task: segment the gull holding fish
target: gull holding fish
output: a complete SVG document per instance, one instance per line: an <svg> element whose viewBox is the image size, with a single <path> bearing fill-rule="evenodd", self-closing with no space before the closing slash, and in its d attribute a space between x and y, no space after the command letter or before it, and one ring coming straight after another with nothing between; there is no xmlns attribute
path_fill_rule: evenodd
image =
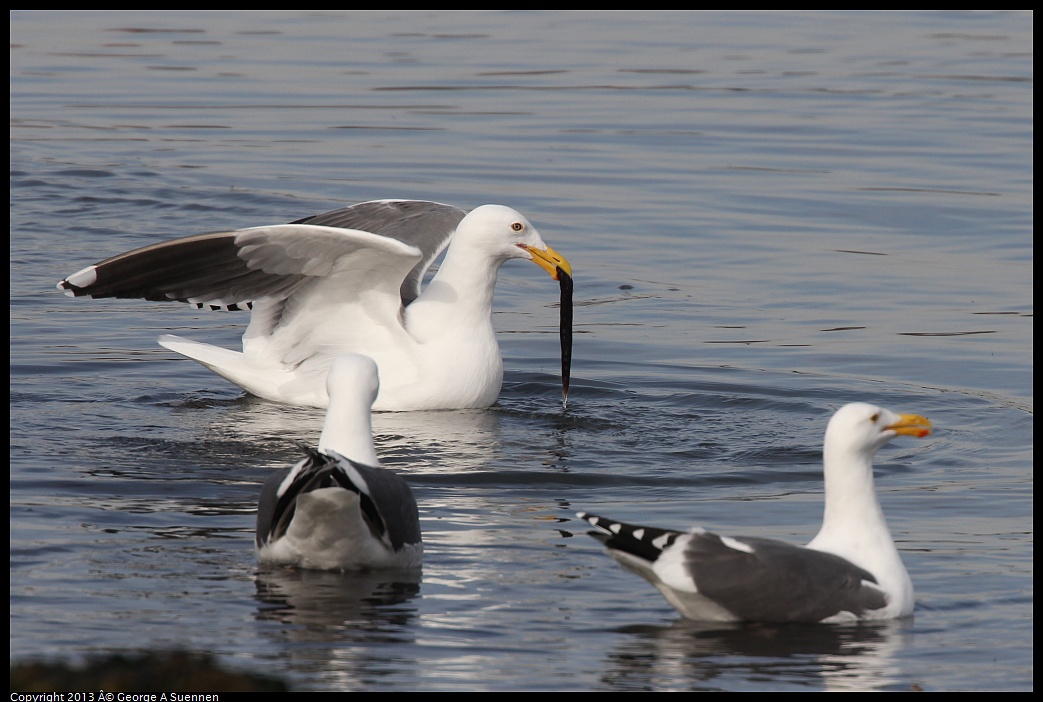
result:
<svg viewBox="0 0 1043 702"><path fill-rule="evenodd" d="M529 259L561 283L561 326L563 369L567 374L571 357L571 265L544 242L535 227L517 211L501 205L485 205L468 212L453 206L428 201L383 200L366 202L288 223L190 236L133 250L85 268L57 283L67 295L187 302L206 309L252 310L241 352L167 334L158 337L161 345L194 360L258 397L284 404L327 407L326 375L334 358L346 352L365 354L377 362L382 382L373 410L391 411L478 408L494 404L503 383L502 360L492 323L493 294L499 267L509 259ZM446 254L428 285L421 287L425 274L442 251ZM563 379L563 401L567 398L568 376Z"/></svg>

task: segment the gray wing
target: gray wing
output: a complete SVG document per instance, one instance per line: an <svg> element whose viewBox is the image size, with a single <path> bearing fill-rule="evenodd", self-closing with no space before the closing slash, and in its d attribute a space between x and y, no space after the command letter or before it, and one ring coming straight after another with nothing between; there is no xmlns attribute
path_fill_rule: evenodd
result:
<svg viewBox="0 0 1043 702"><path fill-rule="evenodd" d="M187 301L222 280L238 281L247 284L250 274L238 259L234 233L229 231L198 235L152 245L117 255L76 272L58 283L58 288L71 297L83 296L132 298L159 301L176 300ZM186 286L183 282L186 275L199 282Z"/></svg>
<svg viewBox="0 0 1043 702"><path fill-rule="evenodd" d="M396 552L407 544L419 544L422 540L416 501L408 483L399 475L386 468L369 466L352 461L329 449L326 453L336 464L331 476L342 486L360 493L361 507L371 531L377 538L386 538Z"/></svg>
<svg viewBox="0 0 1043 702"><path fill-rule="evenodd" d="M185 302L216 309L245 309L259 299L285 300L304 287L328 275L339 261L356 260L341 267L364 271L374 279L366 285L391 288L405 305L419 295L421 279L435 258L447 246L464 212L455 207L419 201L386 201L361 204L287 224L189 236L120 254L88 267L57 283L70 296L112 297Z"/></svg>
<svg viewBox="0 0 1043 702"><path fill-rule="evenodd" d="M453 206L427 201L403 200L382 200L365 202L298 220L293 224L306 224L362 230L396 239L419 249L422 254L421 261L412 269L403 282L400 290L403 304L407 305L419 296L424 275L441 252L445 249L466 211Z"/></svg>
<svg viewBox="0 0 1043 702"><path fill-rule="evenodd" d="M844 611L859 615L886 606L886 597L872 574L840 557L775 540L755 537L723 537L709 532L680 532L629 524L586 513L579 513L579 517L602 531L588 533L603 543L624 566L657 585L661 583L676 592L681 600L691 591L723 608L740 620L763 622L817 622ZM664 552L682 548L681 571L656 562Z"/></svg>
<svg viewBox="0 0 1043 702"><path fill-rule="evenodd" d="M875 585L876 579L872 574L840 557L775 540L755 537L731 537L731 543L737 542L747 548L737 549L714 533L692 533L683 555L684 567L699 593L733 613L741 620L765 622L817 622L841 612L849 612L859 617L868 612L886 606L886 594Z"/></svg>
<svg viewBox="0 0 1043 702"><path fill-rule="evenodd" d="M284 468L277 470L265 479L258 505L258 521L256 542L259 549L265 544L283 536L293 520L298 494L321 487L322 478L330 474L322 468L331 461L318 452L301 443L296 443L308 456L290 468ZM282 496L278 491L291 473L297 474Z"/></svg>
<svg viewBox="0 0 1043 702"><path fill-rule="evenodd" d="M338 486L358 494L364 519L372 535L396 552L406 545L421 543L421 536L417 506L411 490L404 479L387 469L359 464L332 451L326 453L298 444L308 456L292 468L279 470L269 476L262 487L257 513L256 544L260 547L281 538L286 532L294 517L298 496L313 490ZM292 474L289 485L283 485Z"/></svg>

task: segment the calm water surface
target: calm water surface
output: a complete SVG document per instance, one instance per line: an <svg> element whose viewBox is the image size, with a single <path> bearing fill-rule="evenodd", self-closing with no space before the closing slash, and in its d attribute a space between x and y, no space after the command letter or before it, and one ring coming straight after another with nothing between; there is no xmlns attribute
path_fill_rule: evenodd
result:
<svg viewBox="0 0 1043 702"><path fill-rule="evenodd" d="M11 660L78 660L91 653L176 648L209 652L231 667L280 674L301 690L1030 690L1033 686L1033 206L1033 15L1024 13L225 13L18 12L11 13L11 639ZM519 208L575 266L577 310L573 387L568 412L559 408L556 285L534 267L508 263L501 272L495 315L508 374L499 403L488 410L377 415L378 453L409 475L420 505L427 557L419 579L258 570L253 555L253 515L260 483L271 470L296 460L290 439L315 442L322 413L260 402L154 343L166 331L236 347L246 318L148 302L69 300L53 289L58 279L107 256L175 236L296 219L349 203L384 197L432 199L470 207L493 201ZM831 411L854 399L930 416L939 430L926 441L896 440L878 458L878 489L918 595L913 620L862 627L710 627L684 622L648 584L618 568L572 516L578 508L660 526L709 528L807 541L821 520L820 438Z"/></svg>

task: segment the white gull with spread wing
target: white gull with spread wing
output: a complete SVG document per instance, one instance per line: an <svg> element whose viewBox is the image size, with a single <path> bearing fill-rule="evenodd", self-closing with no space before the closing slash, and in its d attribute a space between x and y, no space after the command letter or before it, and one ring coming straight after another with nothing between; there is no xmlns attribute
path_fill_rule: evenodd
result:
<svg viewBox="0 0 1043 702"><path fill-rule="evenodd" d="M379 366L382 384L374 410L412 410L486 407L494 403L502 387L502 361L492 322L493 294L499 266L513 258L531 260L558 279L560 271L572 276L570 263L545 244L534 226L517 211L501 205L484 205L468 213L452 206L427 201L385 200L366 202L290 223L190 236L124 253L78 271L57 284L68 295L182 301L213 309L252 309L241 352L171 335L160 335L159 344L194 360L259 397L289 405L327 406L326 374L333 359L346 351L370 356ZM425 274L442 250L446 255L427 286L420 289Z"/></svg>

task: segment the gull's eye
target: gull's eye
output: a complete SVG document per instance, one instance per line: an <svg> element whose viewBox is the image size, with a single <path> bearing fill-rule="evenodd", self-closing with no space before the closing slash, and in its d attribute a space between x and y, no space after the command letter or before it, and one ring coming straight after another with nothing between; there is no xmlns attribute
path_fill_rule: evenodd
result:
<svg viewBox="0 0 1043 702"><path fill-rule="evenodd" d="M870 418L871 423L876 423L879 419L879 413L874 413Z"/></svg>
<svg viewBox="0 0 1043 702"><path fill-rule="evenodd" d="M514 222L511 226L512 230L516 232L520 232L524 229L524 225L520 222Z"/></svg>

